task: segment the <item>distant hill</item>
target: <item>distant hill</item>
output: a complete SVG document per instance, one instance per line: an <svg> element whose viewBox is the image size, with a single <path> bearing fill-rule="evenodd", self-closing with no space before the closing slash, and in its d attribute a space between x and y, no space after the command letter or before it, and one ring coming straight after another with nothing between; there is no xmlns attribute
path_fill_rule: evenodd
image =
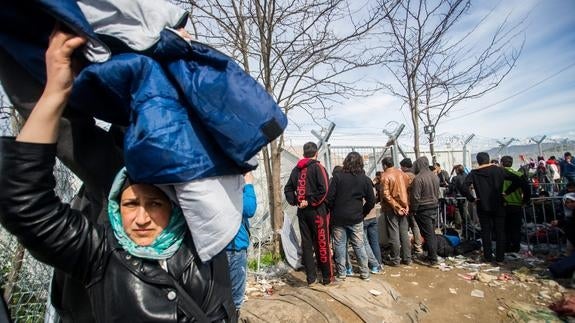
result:
<svg viewBox="0 0 575 323"><path fill-rule="evenodd" d="M505 155L509 155L513 157L514 161L518 161L520 155L524 156L526 160L532 159L536 160L539 153L537 144L529 144L525 145L513 145L502 149L498 147L492 148L486 151L492 159L495 158L499 159L501 157ZM542 143L543 156L547 159L551 156L555 156L558 160L563 157L564 152L568 151L575 155L575 141L571 140L563 143ZM475 156L479 151L472 151L472 159L475 160Z"/></svg>

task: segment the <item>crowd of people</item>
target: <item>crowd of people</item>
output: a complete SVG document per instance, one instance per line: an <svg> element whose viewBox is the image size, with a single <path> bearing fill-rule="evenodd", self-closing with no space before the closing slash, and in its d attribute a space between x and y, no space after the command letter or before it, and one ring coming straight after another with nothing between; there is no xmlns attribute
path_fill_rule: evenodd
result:
<svg viewBox="0 0 575 323"><path fill-rule="evenodd" d="M322 283L326 285L336 281L342 281L352 274L348 252L354 250L360 278L368 281L369 275L380 272L384 265L392 266L409 265L414 261L434 267L438 261L438 248L443 253L442 242L446 230L457 236L462 227L472 222L470 209L474 210L481 234L483 261L500 265L505 262L505 253L519 253L522 240L521 235L524 216L524 207L530 203L533 196L529 176L521 168L513 169L513 157L504 155L500 160L493 160L485 151L476 155L478 166L468 173L462 165L454 165L451 176L437 163L432 164L424 155L413 162L408 158L403 159L398 168L391 157L384 157L381 162L382 171L377 171L374 179L369 179L365 173L362 156L355 152L348 153L342 165L334 168L331 179L317 158L317 146L311 141L303 146L304 156L293 170L284 190L286 201L298 208L297 216L302 234L303 261L308 284ZM569 172L573 165L569 153L565 153L565 158L555 163L554 156L542 163L558 184L565 180L567 187L575 191L575 185ZM446 202L446 197L454 198L453 229L442 227L437 222L441 204ZM575 196L564 190L557 194L564 196L563 203L566 217L553 223L564 228L569 240L571 201ZM317 280L317 265L321 267L322 277ZM380 205L379 217L375 205ZM385 236L380 239L377 233L381 233ZM449 237L450 244L456 242ZM491 242L495 240L495 250Z"/></svg>
<svg viewBox="0 0 575 323"><path fill-rule="evenodd" d="M383 171L376 172L376 178L370 179L365 173L363 159L357 152L350 152L343 161L343 165L335 167L329 180L326 170L317 159L318 149L316 143L308 142L303 147L303 157L294 168L284 189L285 196L288 203L298 207L297 215L300 227L304 266L308 285L312 285L318 282L326 285L336 281L344 281L352 272L350 261L348 243L352 246L358 266L360 279L369 280L371 274L379 273L385 263L392 266L408 265L412 264L412 253L423 255L422 240L428 241L427 256L420 258L432 265L438 261L434 246L435 226L439 196L440 178L431 170L428 157L421 157L413 164L408 158L401 162L402 169L394 167L393 158L387 157L382 160ZM389 242L390 253L388 259L383 259L380 243L378 221L384 221L384 234ZM376 202L381 208L381 217L377 215ZM321 281L317 277L318 265L322 274ZM413 234L415 243L411 244L410 229Z"/></svg>

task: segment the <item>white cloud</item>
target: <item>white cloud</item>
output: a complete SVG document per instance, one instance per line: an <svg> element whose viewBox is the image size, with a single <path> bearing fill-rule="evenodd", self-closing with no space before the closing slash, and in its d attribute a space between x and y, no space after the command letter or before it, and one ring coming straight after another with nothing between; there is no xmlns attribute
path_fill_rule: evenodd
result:
<svg viewBox="0 0 575 323"><path fill-rule="evenodd" d="M447 136L463 136L475 133L474 145L495 145L495 139L506 137L526 138L545 134L559 138L573 137L575 133L575 66L563 71L561 70L575 62L575 2L571 0L527 1L513 0L496 2L496 0L475 2L466 21L468 25L482 16L492 7L497 7L489 22L482 26L473 41L479 42L491 33L497 24L512 10L512 20L527 16L525 23L525 46L517 66L497 89L477 100L465 102L449 115L454 120L441 123L437 131ZM406 140L406 147L410 146L409 137L411 126L407 110L400 112L401 100L381 93L368 98L353 99L333 108L327 116L337 124L333 137L333 143L342 144L382 145L387 137L381 133L384 126L391 121L407 124L402 140ZM389 78L391 76L383 68L366 74ZM295 135L309 138L309 129L304 129ZM457 116L478 110L483 110L462 119ZM320 130L318 125L312 125L312 129ZM465 24L461 23L459 27L463 28Z"/></svg>

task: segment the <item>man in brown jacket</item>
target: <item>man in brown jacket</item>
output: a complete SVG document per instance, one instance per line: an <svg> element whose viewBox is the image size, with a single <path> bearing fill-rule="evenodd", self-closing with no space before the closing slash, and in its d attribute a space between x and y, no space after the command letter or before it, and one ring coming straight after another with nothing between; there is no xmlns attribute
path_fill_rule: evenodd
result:
<svg viewBox="0 0 575 323"><path fill-rule="evenodd" d="M409 213L409 205L408 188L411 182L409 176L400 170L394 167L393 159L389 156L382 159L382 166L384 171L381 177L381 188L380 195L382 211L385 216L387 224L390 242L392 246L391 253L391 266L398 266L400 262L407 265L411 264L411 250L408 232L408 222L407 217Z"/></svg>

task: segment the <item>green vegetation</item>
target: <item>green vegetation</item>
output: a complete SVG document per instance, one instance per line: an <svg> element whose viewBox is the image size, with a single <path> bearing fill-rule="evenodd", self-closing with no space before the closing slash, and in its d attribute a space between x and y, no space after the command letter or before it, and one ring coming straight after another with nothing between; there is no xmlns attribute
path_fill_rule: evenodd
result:
<svg viewBox="0 0 575 323"><path fill-rule="evenodd" d="M276 265L281 259L281 255L273 253L274 252L267 252L263 254L262 253L260 260L260 269ZM250 271L257 271L258 261L257 257L248 260L248 267Z"/></svg>

